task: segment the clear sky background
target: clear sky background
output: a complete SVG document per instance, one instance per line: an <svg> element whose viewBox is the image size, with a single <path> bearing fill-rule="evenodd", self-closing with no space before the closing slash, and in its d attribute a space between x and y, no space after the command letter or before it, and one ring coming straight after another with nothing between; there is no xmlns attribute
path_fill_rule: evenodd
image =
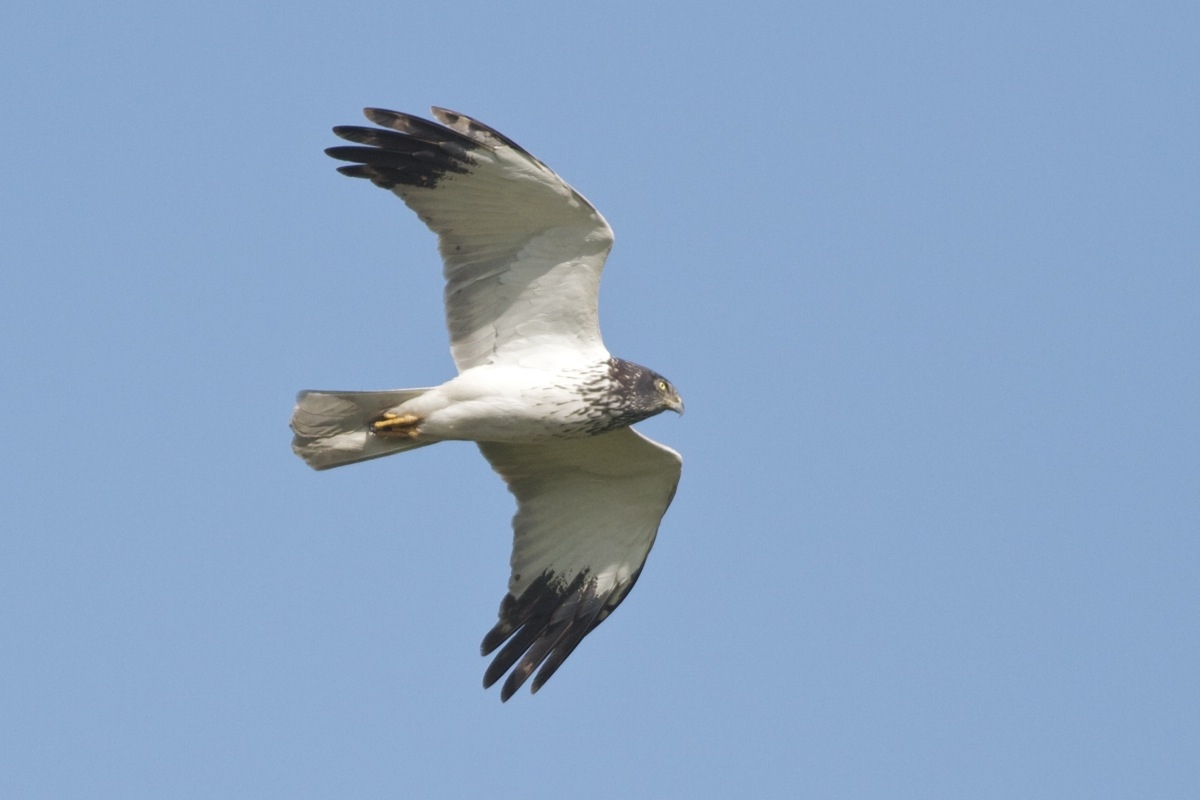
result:
<svg viewBox="0 0 1200 800"><path fill-rule="evenodd" d="M17 798L1193 798L1200 793L1200 7L1195 2L1053 3L266 3L7 3L1 11L0 395L4 424L0 518L0 797ZM395 197L334 173L331 125L360 123L363 105L421 112L434 103L480 117L537 154L593 201L617 230L600 306L608 347L673 379L689 410L641 426L685 455L684 479L638 587L536 696L482 691L479 646L506 587L512 501L471 444L450 444L329 473L313 473L290 452L287 422L297 389L421 387L451 377L434 238Z"/></svg>

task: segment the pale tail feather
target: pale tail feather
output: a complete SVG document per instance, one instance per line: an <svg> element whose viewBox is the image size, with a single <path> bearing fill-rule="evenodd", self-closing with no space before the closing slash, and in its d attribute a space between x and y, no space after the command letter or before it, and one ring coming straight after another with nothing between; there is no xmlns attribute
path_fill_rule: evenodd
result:
<svg viewBox="0 0 1200 800"><path fill-rule="evenodd" d="M292 445L294 452L315 469L322 470L376 458L424 446L435 442L385 438L370 432L369 425L385 411L425 393L427 388L401 390L364 392L303 391L299 394L290 425L295 434Z"/></svg>

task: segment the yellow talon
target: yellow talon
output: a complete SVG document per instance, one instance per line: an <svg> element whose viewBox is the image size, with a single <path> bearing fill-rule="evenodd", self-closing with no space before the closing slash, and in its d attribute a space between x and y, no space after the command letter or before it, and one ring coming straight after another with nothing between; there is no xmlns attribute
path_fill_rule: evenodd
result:
<svg viewBox="0 0 1200 800"><path fill-rule="evenodd" d="M393 438L416 438L419 433L418 428L421 418L413 414L399 415L391 412L387 412L371 424L371 431L378 435Z"/></svg>

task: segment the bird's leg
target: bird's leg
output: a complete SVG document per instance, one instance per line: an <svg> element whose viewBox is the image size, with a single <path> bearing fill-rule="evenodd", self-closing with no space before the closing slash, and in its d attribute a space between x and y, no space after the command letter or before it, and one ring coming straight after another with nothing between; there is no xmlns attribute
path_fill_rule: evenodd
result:
<svg viewBox="0 0 1200 800"><path fill-rule="evenodd" d="M406 414L400 415L390 412L386 412L371 423L370 430L377 435L387 438L416 438L419 433L418 426L422 418L413 414Z"/></svg>

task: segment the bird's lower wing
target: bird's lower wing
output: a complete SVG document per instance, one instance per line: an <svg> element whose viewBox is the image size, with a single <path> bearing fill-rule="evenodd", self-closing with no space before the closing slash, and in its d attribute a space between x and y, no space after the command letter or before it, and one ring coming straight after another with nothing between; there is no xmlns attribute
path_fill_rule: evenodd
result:
<svg viewBox="0 0 1200 800"><path fill-rule="evenodd" d="M480 449L517 499L509 591L501 603L498 622L482 641L484 656L503 645L485 674L485 688L511 670L501 692L505 701L540 667L531 687L534 692L551 676L584 637L619 605L637 580L681 475L680 455L627 427L598 436L578 439L558 439L539 444L479 443Z"/></svg>

